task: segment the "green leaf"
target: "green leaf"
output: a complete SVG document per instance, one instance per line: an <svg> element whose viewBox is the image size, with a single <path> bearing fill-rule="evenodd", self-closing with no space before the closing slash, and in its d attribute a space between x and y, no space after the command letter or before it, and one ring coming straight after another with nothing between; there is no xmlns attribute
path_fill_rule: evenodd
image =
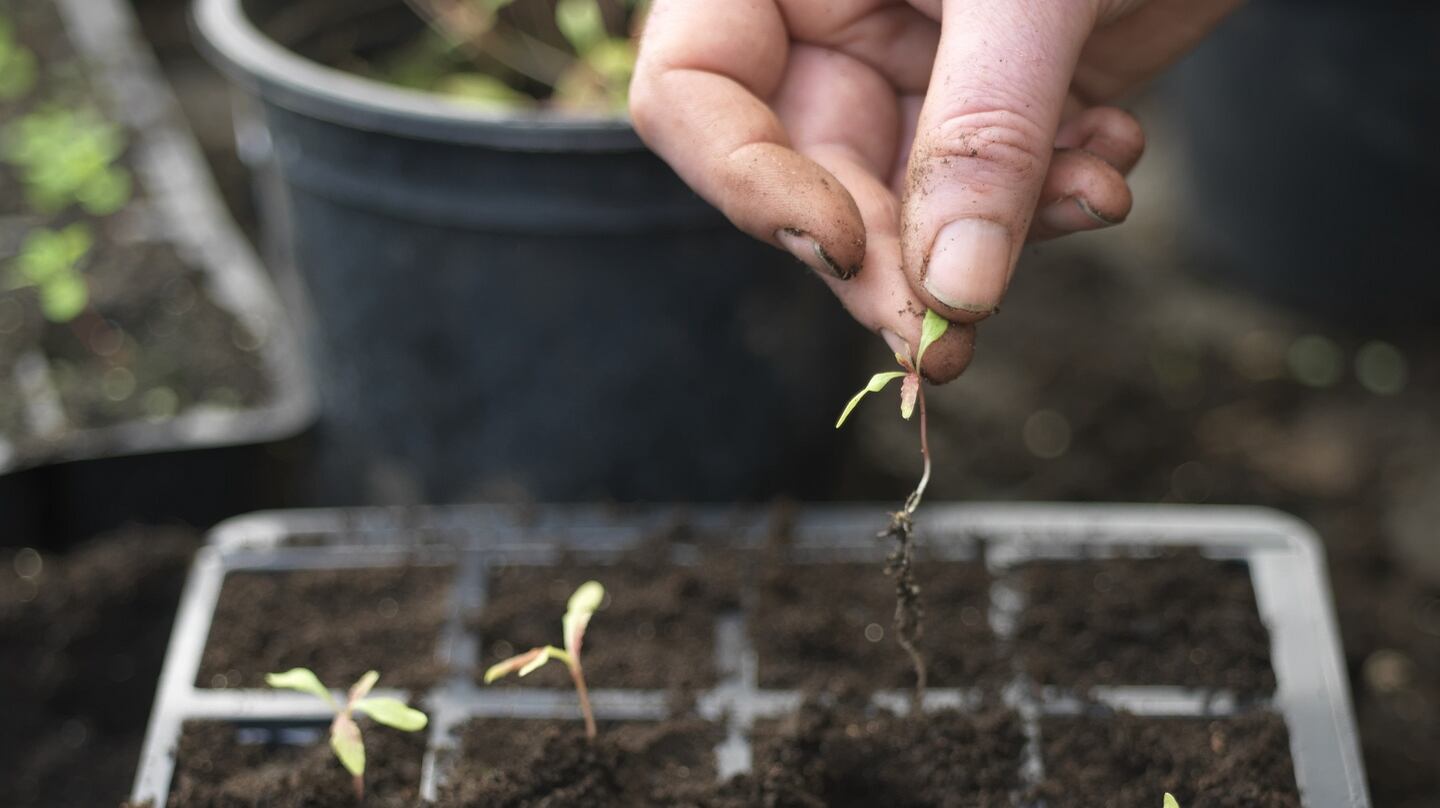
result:
<svg viewBox="0 0 1440 808"><path fill-rule="evenodd" d="M348 693L348 702L352 704L366 697L371 691L378 680L380 675L377 671L371 670L362 676L357 682L353 684Z"/></svg>
<svg viewBox="0 0 1440 808"><path fill-rule="evenodd" d="M582 584L570 598L567 605L567 611L562 621L562 626L566 651L573 658L579 657L584 634L591 618L603 602L605 595L604 587L598 582L591 580Z"/></svg>
<svg viewBox="0 0 1440 808"><path fill-rule="evenodd" d="M330 693L324 686L313 672L306 668L294 668L282 673L270 673L266 675L265 679L268 686L279 689L288 689L311 694L323 699L334 707L334 700Z"/></svg>
<svg viewBox="0 0 1440 808"><path fill-rule="evenodd" d="M851 413L865 395L881 391L889 382L908 375L904 372L896 371L876 373L869 381L865 387L851 399L837 420L835 428L840 428Z"/></svg>
<svg viewBox="0 0 1440 808"><path fill-rule="evenodd" d="M596 0L560 0L556 3L555 18L557 26L578 54L583 57L594 47L608 39L603 14Z"/></svg>
<svg viewBox="0 0 1440 808"><path fill-rule="evenodd" d="M436 91L461 101L488 108L510 110L527 106L531 103L531 98L515 90L497 77L479 73L457 73L441 78L436 85Z"/></svg>
<svg viewBox="0 0 1440 808"><path fill-rule="evenodd" d="M940 316L932 310L927 309L922 326L921 340L914 367L919 371L926 350L946 333L950 325L949 321Z"/></svg>
<svg viewBox="0 0 1440 808"><path fill-rule="evenodd" d="M348 714L343 713L336 717L331 726L331 747L337 757L348 772L357 777L364 774L366 759L360 728Z"/></svg>
<svg viewBox="0 0 1440 808"><path fill-rule="evenodd" d="M42 314L52 323L66 323L75 319L88 305L88 288L83 278L73 272L57 276L40 286L40 298Z"/></svg>
<svg viewBox="0 0 1440 808"><path fill-rule="evenodd" d="M1178 802L1174 796L1168 793L1164 794L1164 803L1163 808L1180 808Z"/></svg>
<svg viewBox="0 0 1440 808"><path fill-rule="evenodd" d="M38 74L37 61L31 52L23 48L16 48L4 54L0 61L0 100L13 101L25 96L34 88Z"/></svg>
<svg viewBox="0 0 1440 808"><path fill-rule="evenodd" d="M372 697L359 700L353 705L353 709L369 716L379 723L399 730L412 732L424 729L428 722L426 714L408 706L398 699L383 697Z"/></svg>
<svg viewBox="0 0 1440 808"><path fill-rule="evenodd" d="M130 201L132 185L129 173L121 169L108 169L96 173L76 190L76 199L86 211L96 216L107 216L119 211Z"/></svg>
<svg viewBox="0 0 1440 808"><path fill-rule="evenodd" d="M544 646L509 658L493 665L485 672L484 681L487 685L512 673L524 676L540 668L552 658L568 663L570 657L565 652L552 646Z"/></svg>

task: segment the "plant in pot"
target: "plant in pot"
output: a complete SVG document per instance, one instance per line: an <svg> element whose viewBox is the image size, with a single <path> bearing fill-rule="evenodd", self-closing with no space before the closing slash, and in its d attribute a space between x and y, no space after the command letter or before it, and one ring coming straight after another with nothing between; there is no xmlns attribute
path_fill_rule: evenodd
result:
<svg viewBox="0 0 1440 808"><path fill-rule="evenodd" d="M412 0L200 0L195 20L211 55L260 98L265 117L242 122L247 138L260 179L273 193L277 240L308 297L307 323L328 426L319 439L317 483L348 499L402 496L431 502L525 490L545 500L590 498L724 500L819 494L833 472L838 446L812 415L845 393L840 385L865 335L788 256L747 238L686 187L641 141L618 111L631 56L628 35L639 5L611 0ZM544 363L498 345L541 346ZM553 379L565 378L570 394L555 397Z"/></svg>

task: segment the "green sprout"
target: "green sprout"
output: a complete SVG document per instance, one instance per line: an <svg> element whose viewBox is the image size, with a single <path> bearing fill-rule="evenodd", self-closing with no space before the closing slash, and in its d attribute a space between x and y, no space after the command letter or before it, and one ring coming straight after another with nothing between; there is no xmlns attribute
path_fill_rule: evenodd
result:
<svg viewBox="0 0 1440 808"><path fill-rule="evenodd" d="M35 287L38 291L42 312L48 320L58 323L70 322L88 306L88 288L79 267L91 249L93 241L89 228L84 223L74 223L61 230L35 229L27 235L6 282L9 288Z"/></svg>
<svg viewBox="0 0 1440 808"><path fill-rule="evenodd" d="M917 353L912 357L894 354L903 370L878 373L848 403L836 422L837 430L867 394L882 391L892 380L901 379L901 416L909 421L918 406L921 455L923 459L923 474L915 490L910 494L901 510L891 514L891 523L879 538L894 540L894 548L886 558L885 572L895 580L896 606L893 619L897 642L910 658L915 672L915 687L911 695L912 709L918 715L923 703L927 680L927 666L919 647L923 618L919 586L914 576L913 516L922 499L931 475L931 457L928 444L926 408L920 368L926 351L947 332L950 323L939 315L927 309L922 325L921 341Z"/></svg>
<svg viewBox="0 0 1440 808"><path fill-rule="evenodd" d="M0 17L0 101L14 101L28 94L35 86L38 73L37 61L33 53L18 42L11 24L7 19Z"/></svg>
<svg viewBox="0 0 1440 808"><path fill-rule="evenodd" d="M595 581L587 581L578 588L568 601L567 611L562 620L562 628L565 647L543 646L509 658L490 667L484 675L485 684L489 684L512 673L523 677L542 667L552 659L563 662L568 668L579 699L587 738L593 741L598 734L581 663L581 650L584 635L593 614L600 606L605 596L603 585Z"/></svg>
<svg viewBox="0 0 1440 808"><path fill-rule="evenodd" d="M440 52L422 47L415 55L422 57L458 53L469 59L470 67L435 76L432 69L411 63L399 65L395 78L405 85L427 87L472 101L502 108L525 106L535 99L516 88L548 87L550 101L559 108L624 112L636 58L636 44L628 34L644 12L646 0L554 0L552 20L543 17L545 4L524 4L503 15L515 0L405 0L444 41ZM627 31L615 34L606 20L622 22Z"/></svg>
<svg viewBox="0 0 1440 808"><path fill-rule="evenodd" d="M1163 808L1180 808L1179 804L1175 797L1171 793L1166 793L1164 796Z"/></svg>
<svg viewBox="0 0 1440 808"><path fill-rule="evenodd" d="M95 111L47 108L29 114L7 127L0 139L0 157L20 170L30 205L43 214L59 213L71 204L78 204L88 213L98 216L109 215L123 208L132 194L132 181L128 170L115 164L126 148L125 138L120 128L106 121Z"/></svg>
<svg viewBox="0 0 1440 808"><path fill-rule="evenodd" d="M420 731L426 727L428 719L424 712L411 708L396 698L369 696L379 677L378 671L369 671L352 686L343 705L339 704L314 673L307 668L295 668L285 672L266 674L266 683L272 688L293 690L317 696L326 702L335 713L330 729L330 745L341 764L352 776L357 799L363 802L366 756L361 731L353 716L356 712L367 715L380 724L408 732Z"/></svg>

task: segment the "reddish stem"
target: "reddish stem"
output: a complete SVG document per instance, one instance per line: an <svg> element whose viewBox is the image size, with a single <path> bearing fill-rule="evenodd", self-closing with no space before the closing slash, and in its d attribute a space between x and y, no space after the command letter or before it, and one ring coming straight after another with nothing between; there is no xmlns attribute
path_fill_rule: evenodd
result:
<svg viewBox="0 0 1440 808"><path fill-rule="evenodd" d="M579 698L582 714L584 718L587 739L593 742L597 735L597 729L581 664L577 657L568 667Z"/></svg>

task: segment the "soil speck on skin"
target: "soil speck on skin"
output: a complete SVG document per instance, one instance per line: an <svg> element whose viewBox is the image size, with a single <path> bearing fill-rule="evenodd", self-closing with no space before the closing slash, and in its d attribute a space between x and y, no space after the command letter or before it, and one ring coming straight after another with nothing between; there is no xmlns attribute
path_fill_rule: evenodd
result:
<svg viewBox="0 0 1440 808"><path fill-rule="evenodd" d="M311 668L327 687L346 688L370 669L381 672L380 686L420 690L433 684L444 671L436 655L439 633L447 612L452 568L408 566L341 570L231 573L226 578L217 604L195 686L264 688L264 674L299 667Z"/></svg>
<svg viewBox="0 0 1440 808"><path fill-rule="evenodd" d="M1223 719L1142 718L1126 714L1103 718L1048 718L1041 721L1041 732L1047 779L1034 793L1056 807L1105 805L1120 808L1154 808L1157 795L1172 792L1181 805L1208 808L1297 808L1301 805L1291 762L1288 735L1283 719L1265 712Z"/></svg>
<svg viewBox="0 0 1440 808"><path fill-rule="evenodd" d="M322 724L315 728L315 741L304 746L271 742L244 742L233 725L219 722L192 722L185 725L176 755L176 769L167 806L171 808L240 808L244 806L264 806L268 808L353 808L357 805L351 778L332 753ZM400 732L360 719L367 752L365 808L414 808L419 802L419 789L426 734Z"/></svg>
<svg viewBox="0 0 1440 808"><path fill-rule="evenodd" d="M1164 685L1227 689L1248 695L1268 694L1275 690L1268 631L1260 619L1248 567L1242 563L1211 560L1192 550L1157 558L1030 563L1019 568L1018 574L1026 602L1017 626L1016 644L1023 668L1036 682L1084 689L1096 684Z"/></svg>

